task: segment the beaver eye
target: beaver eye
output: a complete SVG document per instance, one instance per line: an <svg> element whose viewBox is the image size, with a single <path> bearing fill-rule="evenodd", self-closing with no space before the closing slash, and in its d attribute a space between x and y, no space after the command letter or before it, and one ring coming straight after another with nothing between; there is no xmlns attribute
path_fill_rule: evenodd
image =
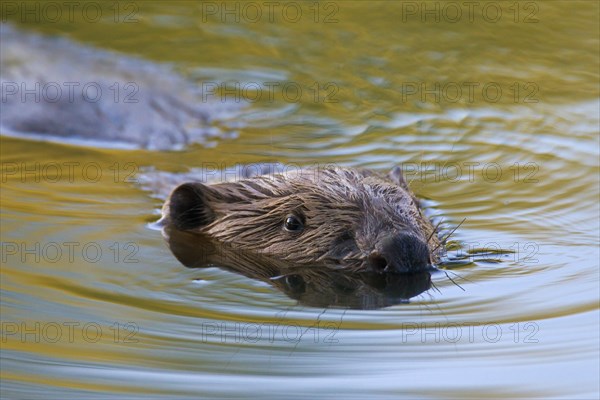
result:
<svg viewBox="0 0 600 400"><path fill-rule="evenodd" d="M302 231L303 227L302 223L296 216L292 215L288 215L285 220L284 225L285 230L292 232L298 232Z"/></svg>

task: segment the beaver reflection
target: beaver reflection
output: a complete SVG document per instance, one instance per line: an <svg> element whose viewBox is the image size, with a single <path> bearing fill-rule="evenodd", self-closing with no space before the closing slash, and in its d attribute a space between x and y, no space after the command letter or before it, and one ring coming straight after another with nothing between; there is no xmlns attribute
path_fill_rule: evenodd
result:
<svg viewBox="0 0 600 400"><path fill-rule="evenodd" d="M349 273L348 271L334 270L329 267L315 265L310 267L300 266L262 255L242 251L217 243L206 235L181 231L167 225L163 232L174 255L185 267L198 268L214 266L238 273L250 278L260 280L268 283L304 305L316 307L338 307L358 309L375 309L406 302L411 298L431 288L431 277L429 271L421 271L413 274Z"/></svg>

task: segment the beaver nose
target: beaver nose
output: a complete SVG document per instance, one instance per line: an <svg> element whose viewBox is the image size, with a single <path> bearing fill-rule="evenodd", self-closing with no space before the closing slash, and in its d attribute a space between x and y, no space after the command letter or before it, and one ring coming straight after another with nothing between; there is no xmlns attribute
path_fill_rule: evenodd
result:
<svg viewBox="0 0 600 400"><path fill-rule="evenodd" d="M369 261L373 270L377 272L388 273L408 273L428 270L430 266L429 261L429 249L423 240L413 235L405 233L386 237L382 239L377 248L369 257Z"/></svg>

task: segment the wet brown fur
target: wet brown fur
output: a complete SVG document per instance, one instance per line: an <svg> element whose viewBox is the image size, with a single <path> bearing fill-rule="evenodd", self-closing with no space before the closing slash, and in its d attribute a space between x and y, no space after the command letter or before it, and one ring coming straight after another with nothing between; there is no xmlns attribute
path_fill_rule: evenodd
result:
<svg viewBox="0 0 600 400"><path fill-rule="evenodd" d="M379 243L387 236L407 233L427 244L430 265L437 262L440 243L434 227L422 211L418 201L406 184L398 167L386 175L367 170L332 168L328 169L307 169L211 185L187 183L175 189L163 208L163 217L180 229L206 234L219 242L233 245L241 250L250 251L303 265L317 264L358 273L369 269L369 255L377 251ZM283 227L284 221L291 214L304 222L303 232L288 232Z"/></svg>

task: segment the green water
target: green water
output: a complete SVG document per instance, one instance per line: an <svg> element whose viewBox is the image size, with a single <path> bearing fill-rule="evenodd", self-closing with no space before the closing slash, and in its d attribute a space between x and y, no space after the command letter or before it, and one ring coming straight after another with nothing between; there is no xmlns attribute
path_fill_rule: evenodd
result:
<svg viewBox="0 0 600 400"><path fill-rule="evenodd" d="M599 5L592 1L483 2L473 10L459 2L360 2L356 1L284 3L270 12L264 2L147 2L102 3L102 16L96 19L93 5L54 17L44 3L26 3L35 11L22 17L18 1L2 7L3 17L29 31L64 35L81 43L172 66L193 82L217 85L213 97L246 104L238 118L219 122L236 134L175 153L103 149L2 137L1 391L4 398L412 398L597 398L599 394L599 97ZM217 269L188 270L173 257L159 231L150 228L162 203L129 180L147 167L176 172L209 165L223 166L270 160L301 165L332 164L386 170L401 163L415 193L430 200L433 211L451 226L467 219L453 237L464 249L503 248L514 252L452 270L449 275L460 287L441 274L432 276L436 288L406 303L374 311L312 308L300 305L269 285ZM64 166L58 177L51 165Z"/></svg>

